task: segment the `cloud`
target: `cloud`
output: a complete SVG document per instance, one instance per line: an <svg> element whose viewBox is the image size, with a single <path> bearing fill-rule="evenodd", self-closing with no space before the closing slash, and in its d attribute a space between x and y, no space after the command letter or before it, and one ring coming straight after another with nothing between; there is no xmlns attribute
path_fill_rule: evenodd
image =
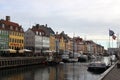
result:
<svg viewBox="0 0 120 80"><path fill-rule="evenodd" d="M56 31L61 31L63 30L68 33L73 32L73 33L77 33L78 35L85 34L104 34L102 35L108 34L108 29L111 28L114 30L116 30L118 33L118 29L120 25L119 21L120 19L120 1L118 0L74 0L76 1L72 0L9 0L11 1L5 0L1 0L0 3L0 17L2 18L7 15L10 15L13 21L20 23L26 29L32 25L37 24L35 23L44 24L49 24L47 25L51 27ZM117 28L115 27L116 25L117 27Z"/></svg>
<svg viewBox="0 0 120 80"><path fill-rule="evenodd" d="M26 30L33 25L38 24L48 24L49 27L53 27L52 28L55 32L58 31L60 32L63 31L71 36L75 33L76 36L80 36L85 39L85 35L87 39L99 40L101 43L101 44L106 46L107 45L106 42L106 36L108 36L108 30L109 28L113 30L116 34L119 33L120 23L120 0L0 0L0 18L2 18L2 19L7 15L11 16L11 21L12 21L16 22L23 26L24 29ZM104 38L105 40L103 40Z"/></svg>

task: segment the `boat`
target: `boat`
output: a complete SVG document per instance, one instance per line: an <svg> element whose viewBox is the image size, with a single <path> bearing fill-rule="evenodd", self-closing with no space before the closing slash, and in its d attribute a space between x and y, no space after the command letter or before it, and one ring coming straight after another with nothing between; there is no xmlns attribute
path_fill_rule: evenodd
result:
<svg viewBox="0 0 120 80"><path fill-rule="evenodd" d="M105 62L99 61L93 61L95 62L91 62L88 66L88 70L93 71L97 71L95 70L100 71L102 71L100 70L105 71L107 68L107 66Z"/></svg>
<svg viewBox="0 0 120 80"><path fill-rule="evenodd" d="M70 56L69 61L70 62L78 62L78 59L79 53L72 53L68 56Z"/></svg>
<svg viewBox="0 0 120 80"><path fill-rule="evenodd" d="M63 54L62 57L62 61L65 62L69 62L69 55L65 54Z"/></svg>
<svg viewBox="0 0 120 80"><path fill-rule="evenodd" d="M86 55L80 55L78 58L78 62L87 62L88 60L88 56Z"/></svg>
<svg viewBox="0 0 120 80"><path fill-rule="evenodd" d="M70 57L69 62L78 62L78 58L71 58Z"/></svg>

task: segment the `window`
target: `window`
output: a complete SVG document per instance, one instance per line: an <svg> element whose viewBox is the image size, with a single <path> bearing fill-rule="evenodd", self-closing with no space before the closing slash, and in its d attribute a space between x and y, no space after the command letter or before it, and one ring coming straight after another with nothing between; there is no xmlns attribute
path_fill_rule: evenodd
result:
<svg viewBox="0 0 120 80"><path fill-rule="evenodd" d="M17 31L15 35L18 36L18 35Z"/></svg>
<svg viewBox="0 0 120 80"><path fill-rule="evenodd" d="M13 26L10 26L10 29L13 30Z"/></svg>
<svg viewBox="0 0 120 80"><path fill-rule="evenodd" d="M2 24L2 28L5 28L5 24Z"/></svg>
<svg viewBox="0 0 120 80"><path fill-rule="evenodd" d="M38 31L36 31L36 35L38 35Z"/></svg>
<svg viewBox="0 0 120 80"><path fill-rule="evenodd" d="M41 31L40 34L41 36Z"/></svg>
<svg viewBox="0 0 120 80"><path fill-rule="evenodd" d="M16 31L18 31L18 27L16 27Z"/></svg>
<svg viewBox="0 0 120 80"><path fill-rule="evenodd" d="M23 30L21 27L20 31L22 32Z"/></svg>
<svg viewBox="0 0 120 80"><path fill-rule="evenodd" d="M22 38L24 35L25 34L22 34Z"/></svg>
<svg viewBox="0 0 120 80"><path fill-rule="evenodd" d="M3 31L1 29L1 34L3 34Z"/></svg>
<svg viewBox="0 0 120 80"><path fill-rule="evenodd" d="M14 35L14 32L11 32L12 35Z"/></svg>

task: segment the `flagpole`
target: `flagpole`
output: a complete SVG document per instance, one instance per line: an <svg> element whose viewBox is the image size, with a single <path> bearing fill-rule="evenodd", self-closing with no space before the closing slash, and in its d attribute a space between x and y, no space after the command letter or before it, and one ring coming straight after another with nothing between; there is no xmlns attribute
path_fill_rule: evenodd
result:
<svg viewBox="0 0 120 80"><path fill-rule="evenodd" d="M109 29L109 45L110 49L111 47L110 41L111 43L110 38L111 35L112 39L112 49L113 47L113 38L115 41L116 37L114 34L115 34L114 31Z"/></svg>
<svg viewBox="0 0 120 80"><path fill-rule="evenodd" d="M110 48L110 28L109 31L109 47L107 48Z"/></svg>
<svg viewBox="0 0 120 80"><path fill-rule="evenodd" d="M112 49L113 47L113 37L112 39Z"/></svg>
<svg viewBox="0 0 120 80"><path fill-rule="evenodd" d="M119 32L117 35L117 42L116 45L117 43L117 48L119 48Z"/></svg>

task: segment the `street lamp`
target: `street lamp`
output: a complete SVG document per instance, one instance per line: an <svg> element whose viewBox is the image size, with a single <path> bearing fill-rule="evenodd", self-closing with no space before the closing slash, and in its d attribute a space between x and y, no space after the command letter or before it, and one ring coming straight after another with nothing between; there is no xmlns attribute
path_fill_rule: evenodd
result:
<svg viewBox="0 0 120 80"><path fill-rule="evenodd" d="M73 36L73 58L74 58L75 46L75 41Z"/></svg>

